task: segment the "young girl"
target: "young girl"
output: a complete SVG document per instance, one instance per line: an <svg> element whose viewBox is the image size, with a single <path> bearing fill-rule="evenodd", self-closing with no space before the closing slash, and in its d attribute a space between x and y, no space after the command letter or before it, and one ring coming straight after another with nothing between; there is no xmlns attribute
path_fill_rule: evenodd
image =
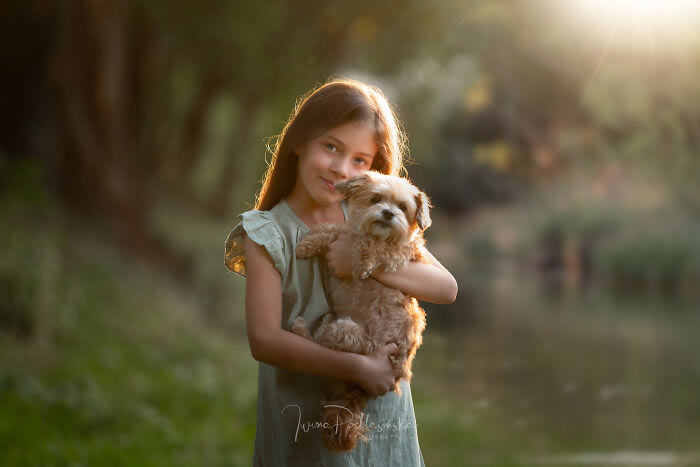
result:
<svg viewBox="0 0 700 467"><path fill-rule="evenodd" d="M247 277L245 306L247 333L252 356L259 362L257 422L254 455L254 466L309 466L424 465L417 437L416 423L409 382L401 381L401 397L389 390L397 376L387 356L396 350L396 344L390 343L373 355L362 355L329 349L288 331L297 316L302 316L312 332L329 309L322 284L324 266L316 258L301 260L295 258L296 243L317 223L343 223L347 217L345 200L334 188L335 183L368 170L397 175L403 170L402 145L404 140L390 107L379 89L353 80L335 79L311 92L300 101L276 143L273 159L266 173L255 209L240 215L241 221L231 232L226 241L225 259L228 269ZM320 411L325 378L348 380L360 385L373 397L363 411L368 417L358 422L373 429L367 442L360 442L351 452L340 454L329 452L321 442ZM432 264L410 263L394 273L377 271L373 278L419 299L435 303L452 303L456 297L457 285L451 274L428 252ZM338 277L349 277L352 271L351 238L345 236L330 245L328 256L329 265Z"/></svg>

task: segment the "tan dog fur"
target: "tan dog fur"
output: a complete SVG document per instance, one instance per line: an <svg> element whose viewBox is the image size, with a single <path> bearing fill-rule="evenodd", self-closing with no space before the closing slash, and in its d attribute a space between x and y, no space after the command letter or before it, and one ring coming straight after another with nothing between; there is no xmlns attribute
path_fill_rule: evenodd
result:
<svg viewBox="0 0 700 467"><path fill-rule="evenodd" d="M393 389L399 394L399 379L411 380L411 365L417 349L422 344L422 333L425 327L425 314L414 298L369 277L375 270L395 271L408 261L424 261L422 232L430 225L429 201L426 195L405 179L372 172L368 172L335 185L336 189L347 197L349 208L347 224L322 224L313 228L307 236L297 245L296 254L298 258L306 258L320 254L324 260L328 246L343 232L354 234L353 253L353 279L340 279L330 272L326 278L327 294L332 312L326 314L312 336L306 328L303 318L299 317L293 324L292 331L330 348L363 354L371 354L392 341L398 345L398 352L391 357L393 367L402 369ZM366 440L367 427L361 425L364 418L362 411L369 398L368 394L357 385L349 382L328 381L328 389L332 392L331 400L324 401L322 411L324 420L333 428L324 431L324 444L333 451L348 451L354 447L358 439Z"/></svg>

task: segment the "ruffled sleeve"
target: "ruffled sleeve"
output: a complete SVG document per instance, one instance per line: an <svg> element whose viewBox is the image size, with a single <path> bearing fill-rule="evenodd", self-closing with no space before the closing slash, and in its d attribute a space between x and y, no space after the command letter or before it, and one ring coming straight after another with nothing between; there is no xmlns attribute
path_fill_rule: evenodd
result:
<svg viewBox="0 0 700 467"><path fill-rule="evenodd" d="M241 275L246 276L246 268L243 244L243 233L247 234L254 242L266 248L272 260L275 267L283 277L286 273L283 237L279 227L268 211L251 210L240 214L241 221L229 234L225 243L225 263L228 269Z"/></svg>

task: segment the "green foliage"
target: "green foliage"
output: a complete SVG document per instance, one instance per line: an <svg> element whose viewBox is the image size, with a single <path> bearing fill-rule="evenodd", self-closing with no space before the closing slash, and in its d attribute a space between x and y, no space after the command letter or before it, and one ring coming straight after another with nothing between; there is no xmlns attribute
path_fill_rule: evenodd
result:
<svg viewBox="0 0 700 467"><path fill-rule="evenodd" d="M6 465L46 465L69 464L112 465L249 465L255 425L257 368L241 335L232 340L231 331L211 326L175 286L133 262L126 260L99 238L99 232L72 219L71 228L51 214L57 209L44 194L36 164L11 164L3 159L5 180L2 196L2 254L3 320L0 330L0 445ZM218 269L225 276L221 260Z"/></svg>
<svg viewBox="0 0 700 467"><path fill-rule="evenodd" d="M58 220L56 204L51 200L47 191L41 187L43 171L36 161L28 160L13 162L0 154L0 211L3 219L0 225L0 236L2 240L0 270L0 330L26 337L36 334L38 314L55 304L54 291L57 265L60 260L57 255L57 249L65 237L57 228Z"/></svg>
<svg viewBox="0 0 700 467"><path fill-rule="evenodd" d="M553 190L545 190L519 206L518 212L511 215L516 218L510 221L517 223L519 237L516 248L519 255L524 256L532 255L539 248L553 242L563 245L569 242L579 243L599 243L615 233L626 222L632 221L633 216L619 203L590 199L587 187L581 190L576 181L569 180Z"/></svg>
<svg viewBox="0 0 700 467"><path fill-rule="evenodd" d="M688 230L678 231L654 232L639 228L622 235L613 242L603 245L596 253L596 265L604 281L616 288L628 291L637 290L646 290L668 294L687 293L697 293L691 289L691 284L696 283L700 280L700 230L695 226L689 226Z"/></svg>
<svg viewBox="0 0 700 467"><path fill-rule="evenodd" d="M69 273L68 283L83 293L76 301L61 304L75 309L74 322L63 324L53 344L43 351L4 337L2 342L3 368L0 378L1 406L4 423L0 425L0 443L3 447L4 461L11 465L54 464L66 462L100 465L202 465L249 465L254 432L255 404L255 368L253 359L237 357L249 355L245 345L204 325L190 310L185 310L163 290L155 293L147 288L148 281L123 287L113 265L108 263L91 270ZM139 274L129 269L130 276L138 280ZM76 270L85 266L73 263Z"/></svg>
<svg viewBox="0 0 700 467"><path fill-rule="evenodd" d="M596 238L617 227L621 221L619 211L605 206L592 204L582 204L554 210L548 213L538 228L537 238L543 239L549 232L559 231L565 239L583 240Z"/></svg>

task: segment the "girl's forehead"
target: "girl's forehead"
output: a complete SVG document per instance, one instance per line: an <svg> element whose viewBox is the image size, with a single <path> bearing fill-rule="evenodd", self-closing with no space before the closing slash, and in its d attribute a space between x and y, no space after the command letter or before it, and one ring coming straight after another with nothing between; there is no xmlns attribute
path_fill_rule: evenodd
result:
<svg viewBox="0 0 700 467"><path fill-rule="evenodd" d="M361 150L369 155L374 156L378 149L376 138L377 137L374 125L360 121L356 122L352 121L332 128L323 133L321 136L324 137L334 138L343 144L348 145L348 144L358 146Z"/></svg>
<svg viewBox="0 0 700 467"><path fill-rule="evenodd" d="M362 133L369 134L373 136L376 131L374 124L369 122L361 121L349 121L331 128L325 131L325 134L353 134Z"/></svg>

